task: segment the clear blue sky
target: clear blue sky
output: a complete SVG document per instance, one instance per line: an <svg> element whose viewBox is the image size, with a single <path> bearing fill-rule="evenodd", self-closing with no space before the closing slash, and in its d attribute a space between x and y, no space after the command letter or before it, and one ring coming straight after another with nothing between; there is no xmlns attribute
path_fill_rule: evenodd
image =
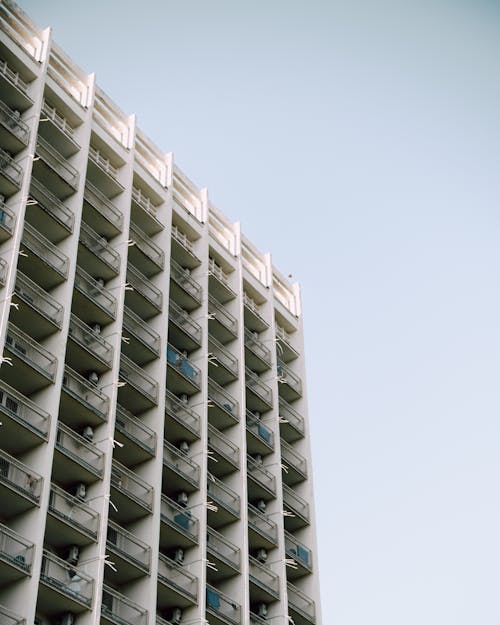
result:
<svg viewBox="0 0 500 625"><path fill-rule="evenodd" d="M309 0L246 0L120 1L20 0L20 5L42 25L53 25L57 42L87 71L96 71L98 83L127 113L137 112L139 126L164 150L173 150L183 170L201 186L208 186L211 199L231 218L242 221L244 230L262 251L272 250L276 266L302 283L318 519L324 625L497 625L500 621L500 299L499 295L500 237L500 3L493 0Z"/></svg>

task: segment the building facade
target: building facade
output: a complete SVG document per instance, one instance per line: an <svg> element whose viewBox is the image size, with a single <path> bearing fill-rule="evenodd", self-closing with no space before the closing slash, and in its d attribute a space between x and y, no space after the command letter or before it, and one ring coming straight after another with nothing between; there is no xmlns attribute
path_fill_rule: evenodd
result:
<svg viewBox="0 0 500 625"><path fill-rule="evenodd" d="M135 117L125 115L55 43L50 30L40 30L12 1L0 0L0 342L0 624L5 625L218 625L263 624L320 625L320 605L299 293L244 236L178 168L172 155L161 152L135 124Z"/></svg>

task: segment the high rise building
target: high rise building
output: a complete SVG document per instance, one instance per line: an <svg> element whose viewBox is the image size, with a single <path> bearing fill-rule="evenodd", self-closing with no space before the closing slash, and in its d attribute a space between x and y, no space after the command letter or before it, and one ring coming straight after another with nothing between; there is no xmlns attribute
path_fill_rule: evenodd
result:
<svg viewBox="0 0 500 625"><path fill-rule="evenodd" d="M320 625L319 590L299 291L272 266L269 255L260 253L175 164L173 156L161 151L60 48L47 30L41 30L10 0L0 0L0 336L1 340L0 393L0 621L1 625L205 625L273 624Z"/></svg>

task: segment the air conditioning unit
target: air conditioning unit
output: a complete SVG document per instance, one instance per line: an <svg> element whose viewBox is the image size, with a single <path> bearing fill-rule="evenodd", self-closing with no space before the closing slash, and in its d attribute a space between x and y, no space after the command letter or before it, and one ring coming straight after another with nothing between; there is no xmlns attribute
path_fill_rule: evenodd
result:
<svg viewBox="0 0 500 625"><path fill-rule="evenodd" d="M182 403L187 404L188 402L188 395L183 393L183 394L180 395L179 399L180 399Z"/></svg>
<svg viewBox="0 0 500 625"><path fill-rule="evenodd" d="M181 608L176 607L172 609L170 620L173 625L177 625L181 623L182 621L183 612Z"/></svg>
<svg viewBox="0 0 500 625"><path fill-rule="evenodd" d="M99 335L101 334L101 329L102 331L101 325L97 323L96 323L91 326L91 327L94 334Z"/></svg>
<svg viewBox="0 0 500 625"><path fill-rule="evenodd" d="M87 379L93 384L97 384L99 380L99 376L97 372L93 371L92 371L87 374Z"/></svg>
<svg viewBox="0 0 500 625"><path fill-rule="evenodd" d="M256 555L256 559L260 561L261 563L265 563L267 561L268 555L267 550L263 548L261 548L257 550Z"/></svg>
<svg viewBox="0 0 500 625"><path fill-rule="evenodd" d="M188 494L184 491L180 491L177 495L177 503L183 507L187 506L188 500Z"/></svg>
<svg viewBox="0 0 500 625"><path fill-rule="evenodd" d="M173 560L179 564L183 564L184 560L184 549L180 548L179 548L175 550Z"/></svg>
<svg viewBox="0 0 500 625"><path fill-rule="evenodd" d="M189 452L190 446L188 442L184 440L180 442L178 446L180 451L186 454Z"/></svg>
<svg viewBox="0 0 500 625"><path fill-rule="evenodd" d="M265 512L266 508L266 503L263 499L259 499L256 503L256 508L261 512Z"/></svg>
<svg viewBox="0 0 500 625"><path fill-rule="evenodd" d="M94 431L92 427L90 426L86 426L83 430L82 435L87 441L92 442L94 437Z"/></svg>
<svg viewBox="0 0 500 625"><path fill-rule="evenodd" d="M253 457L254 460L257 465L262 465L263 463L263 458L261 454L255 454Z"/></svg>
<svg viewBox="0 0 500 625"><path fill-rule="evenodd" d="M268 613L268 611L267 604L263 603L259 603L257 606L257 612L258 616L262 618L266 618Z"/></svg>
<svg viewBox="0 0 500 625"><path fill-rule="evenodd" d="M86 498L87 492L87 488L86 484L82 483L79 483L75 488L75 497L82 499L82 500Z"/></svg>
<svg viewBox="0 0 500 625"><path fill-rule="evenodd" d="M71 564L76 565L78 562L80 554L78 546L74 545L69 548L68 555L66 559L67 562Z"/></svg>
<svg viewBox="0 0 500 625"><path fill-rule="evenodd" d="M74 614L70 612L67 612L62 616L61 621L61 625L74 625L76 619Z"/></svg>

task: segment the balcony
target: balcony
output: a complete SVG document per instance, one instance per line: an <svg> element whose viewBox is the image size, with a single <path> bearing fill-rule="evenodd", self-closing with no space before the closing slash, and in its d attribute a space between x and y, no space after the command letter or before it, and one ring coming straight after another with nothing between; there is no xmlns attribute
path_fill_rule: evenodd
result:
<svg viewBox="0 0 500 625"><path fill-rule="evenodd" d="M99 623L115 625L148 625L148 611L140 606L136 604L110 587L103 585L102 591L101 614L101 619Z"/></svg>
<svg viewBox="0 0 500 625"><path fill-rule="evenodd" d="M225 308L224 305L219 302L210 294L208 297L208 310L210 315L208 321L208 325L210 334L219 340L223 345L236 338L238 334L238 323L235 317L230 314Z"/></svg>
<svg viewBox="0 0 500 625"><path fill-rule="evenodd" d="M27 576L31 575L34 550L34 545L30 542L3 524L0 524L0 585L3 587Z"/></svg>
<svg viewBox="0 0 500 625"><path fill-rule="evenodd" d="M128 342L123 342L121 348L122 352L137 364L142 366L159 357L161 346L161 337L155 330L138 315L125 306L123 320L123 335L128 338Z"/></svg>
<svg viewBox="0 0 500 625"><path fill-rule="evenodd" d="M9 239L12 235L16 219L14 214L7 206L4 201L0 199L0 243L2 243Z"/></svg>
<svg viewBox="0 0 500 625"><path fill-rule="evenodd" d="M271 388L260 379L259 376L247 367L245 367L245 378L247 393L247 406L249 410L254 411L263 412L272 409L273 401L272 392Z"/></svg>
<svg viewBox="0 0 500 625"><path fill-rule="evenodd" d="M109 397L100 389L66 365L63 377L60 412L64 417L64 422L74 428L79 428L87 425L96 426L107 421L109 409Z"/></svg>
<svg viewBox="0 0 500 625"><path fill-rule="evenodd" d="M176 259L178 263L184 267L188 267L189 269L193 269L197 267L201 264L201 260L195 255L193 244L186 235L186 234L179 229L176 225L172 225L171 232L171 237L172 257Z"/></svg>
<svg viewBox="0 0 500 625"><path fill-rule="evenodd" d="M218 477L223 477L238 470L240 466L240 454L239 447L230 440L210 424L208 424L208 447L212 454L212 458L211 471ZM209 456L209 463L211 459Z"/></svg>
<svg viewBox="0 0 500 625"><path fill-rule="evenodd" d="M4 519L13 517L39 504L40 497L43 479L28 467L8 454L4 451L0 450L0 500L2 503L2 512Z"/></svg>
<svg viewBox="0 0 500 625"><path fill-rule="evenodd" d="M261 373L271 368L271 352L258 337L258 333L252 332L245 328L244 337L245 335L245 361L249 368L258 373Z"/></svg>
<svg viewBox="0 0 500 625"><path fill-rule="evenodd" d="M257 499L261 499L268 500L276 495L276 479L274 475L267 470L259 463L247 454L248 495L248 498L252 500Z"/></svg>
<svg viewBox="0 0 500 625"><path fill-rule="evenodd" d="M126 304L143 319L147 320L156 315L161 313L163 300L162 292L147 278L132 266L129 265L127 269L127 282L132 286L133 290L126 291Z"/></svg>
<svg viewBox="0 0 500 625"><path fill-rule="evenodd" d="M169 341L174 344L181 350L192 351L200 347L202 339L202 329L200 325L192 319L190 315L179 306L172 300L169 301L169 324L168 333Z"/></svg>
<svg viewBox="0 0 500 625"><path fill-rule="evenodd" d="M209 358L209 375L219 384L224 385L237 379L239 370L238 359L214 337L209 336L208 340Z"/></svg>
<svg viewBox="0 0 500 625"><path fill-rule="evenodd" d="M188 404L167 390L165 400L165 429L174 440L187 440L189 443L200 438L200 420L199 416L196 412L189 408Z"/></svg>
<svg viewBox="0 0 500 625"><path fill-rule="evenodd" d="M26 209L26 220L30 223L34 230L54 242L59 242L73 232L74 224L74 214L70 209L40 182L32 176L30 186L30 197Z"/></svg>
<svg viewBox="0 0 500 625"><path fill-rule="evenodd" d="M77 266L76 271L73 298L73 309L78 310L78 316L83 320L89 323L98 323L102 326L112 322L116 318L117 302L116 298L100 283L81 268Z"/></svg>
<svg viewBox="0 0 500 625"><path fill-rule="evenodd" d="M160 545L162 549L167 550L180 547L185 549L198 544L199 530L199 524L198 520L189 509L184 508L165 495L162 494L160 508L161 519L160 534Z"/></svg>
<svg viewBox="0 0 500 625"><path fill-rule="evenodd" d="M294 442L304 437L305 431L304 418L285 401L280 398L279 401L279 410L280 434L283 439L290 443Z"/></svg>
<svg viewBox="0 0 500 625"><path fill-rule="evenodd" d="M0 285L3 286L5 285L6 277L7 277L8 263L2 258L0 258Z"/></svg>
<svg viewBox="0 0 500 625"><path fill-rule="evenodd" d="M293 617L294 621L297 625L314 625L316 622L315 602L313 600L291 583L287 584L288 605L289 611Z"/></svg>
<svg viewBox="0 0 500 625"><path fill-rule="evenodd" d="M91 328L72 313L70 320L66 357L67 362L70 364L76 363L81 371L94 370L100 374L112 368L114 347L104 339Z"/></svg>
<svg viewBox="0 0 500 625"><path fill-rule="evenodd" d="M67 279L70 264L69 258L54 245L45 237L41 234L29 223L25 222L21 244L21 248L25 255L20 255L18 259L18 268L25 274L46 290L50 290L63 282Z"/></svg>
<svg viewBox="0 0 500 625"><path fill-rule="evenodd" d="M60 613L65 611L78 613L91 608L94 589L94 580L84 572L51 553L44 551L40 576L41 587L39 591L37 607L43 612ZM47 605L47 610L43 609Z"/></svg>
<svg viewBox="0 0 500 625"><path fill-rule="evenodd" d="M167 386L170 391L176 394L186 394L191 395L201 390L201 372L199 368L191 362L187 356L178 350L169 343L167 346L167 363L168 367L167 374Z"/></svg>
<svg viewBox="0 0 500 625"><path fill-rule="evenodd" d="M130 262L146 276L150 277L163 270L165 258L164 252L137 226L131 221L130 228L130 237L135 244L130 247L128 253L128 258Z"/></svg>
<svg viewBox="0 0 500 625"><path fill-rule="evenodd" d="M278 545L278 529L277 524L252 504L248 504L248 520L249 542L249 549L254 550L262 548L269 550L272 549Z"/></svg>
<svg viewBox="0 0 500 625"><path fill-rule="evenodd" d="M214 295L217 300L223 304L235 298L236 294L230 285L229 277L217 263L211 258L209 258L209 291Z"/></svg>
<svg viewBox="0 0 500 625"><path fill-rule="evenodd" d="M118 169L111 163L109 159L102 155L100 151L91 146L89 148L89 158L87 172L87 176L91 183L100 189L108 198L112 198L123 191L123 187L118 180Z"/></svg>
<svg viewBox="0 0 500 625"><path fill-rule="evenodd" d="M64 310L63 306L34 282L27 277L22 272L18 271L14 290L15 296L13 300L20 307L11 309L10 319L18 326L29 328L32 336L37 340L41 340L61 329Z"/></svg>
<svg viewBox="0 0 500 625"><path fill-rule="evenodd" d="M10 109L4 102L0 101L0 143L10 154L16 154L25 148L28 144L30 132L28 126L21 118L20 112Z"/></svg>
<svg viewBox="0 0 500 625"><path fill-rule="evenodd" d="M279 354L282 361L286 363L290 361L299 357L299 353L297 351L292 345L292 341L290 335L286 332L284 328L276 324L276 329L277 349Z"/></svg>
<svg viewBox="0 0 500 625"><path fill-rule="evenodd" d="M0 622L6 625L26 625L25 619L15 614L6 608L0 605Z"/></svg>
<svg viewBox="0 0 500 625"><path fill-rule="evenodd" d="M150 198L145 195L139 188L134 186L132 189L132 199L131 214L133 221L140 224L142 229L147 235L151 236L160 232L163 230L163 226L157 217L157 208L153 203Z"/></svg>
<svg viewBox="0 0 500 625"><path fill-rule="evenodd" d="M45 538L47 542L55 547L65 547L69 544L81 546L97 541L100 521L100 515L77 497L70 494L55 484L51 484Z"/></svg>
<svg viewBox="0 0 500 625"><path fill-rule="evenodd" d="M253 557L249 555L249 575L251 603L258 602L263 602L265 603L279 600L279 576L275 573L267 566L263 564Z"/></svg>
<svg viewBox="0 0 500 625"><path fill-rule="evenodd" d="M283 481L290 487L307 479L308 472L307 469L307 462L305 458L289 444L285 441L281 440L281 453L282 463L286 465L286 470L283 471Z"/></svg>
<svg viewBox="0 0 500 625"><path fill-rule="evenodd" d="M66 158L59 153L52 145L39 134L37 137L36 150L36 155L41 157L33 163L33 175L37 178L43 180L47 187L59 198L63 200L69 196L77 190L79 182L79 175L78 170L71 165Z"/></svg>
<svg viewBox="0 0 500 625"><path fill-rule="evenodd" d="M293 531L309 525L310 519L310 512L308 502L302 498L292 489L285 484L283 484L283 496L284 508L293 514L293 516L285 516L284 521L286 530Z"/></svg>
<svg viewBox="0 0 500 625"><path fill-rule="evenodd" d="M311 550L298 541L295 537L286 531L285 532L285 549L286 555L291 557L296 565L292 567L288 567L287 572L288 578L292 580L312 572L312 554Z"/></svg>
<svg viewBox="0 0 500 625"><path fill-rule="evenodd" d="M215 503L218 509L216 512L209 509L207 513L209 525L215 528L219 528L240 518L241 503L239 495L217 478L210 473L208 474L207 487L208 497Z"/></svg>
<svg viewBox="0 0 500 625"><path fill-rule="evenodd" d="M170 294L175 301L179 304L181 308L190 312L201 305L202 293L202 287L191 277L189 268L184 268L171 258L170 277L171 279Z"/></svg>
<svg viewBox="0 0 500 625"><path fill-rule="evenodd" d="M239 404L232 396L215 382L209 378L208 381L208 419L210 423L218 429L223 430L239 422Z"/></svg>
<svg viewBox="0 0 500 625"><path fill-rule="evenodd" d="M241 569L241 549L235 545L221 534L208 526L207 529L207 552L210 556L210 561L213 562L218 570L216 572L207 566L207 575L210 581L220 581L239 573Z"/></svg>
<svg viewBox="0 0 500 625"><path fill-rule="evenodd" d="M130 466L134 466L154 457L156 450L156 433L147 426L139 419L125 409L118 405L116 411L115 431L114 438L117 442L122 443L123 447L118 446L114 450L114 457L124 464Z"/></svg>
<svg viewBox="0 0 500 625"><path fill-rule="evenodd" d="M57 483L66 488L70 488L74 483L92 483L103 477L105 456L102 451L62 423L58 425L52 472L52 477Z"/></svg>
<svg viewBox="0 0 500 625"><path fill-rule="evenodd" d="M93 227L97 231L102 232L105 237L112 238L122 232L123 226L123 214L98 188L86 180L84 192L83 219Z"/></svg>
<svg viewBox="0 0 500 625"><path fill-rule="evenodd" d="M115 460L113 460L111 476L111 498L117 510L110 508L110 514L114 520L120 523L125 524L132 522L147 515L152 512L153 506L154 489L136 474Z"/></svg>
<svg viewBox="0 0 500 625"><path fill-rule="evenodd" d="M226 595L219 590L207 584L206 589L206 611L210 616L209 620L211 625L239 625L241 622L241 606L230 597Z"/></svg>
<svg viewBox="0 0 500 625"><path fill-rule="evenodd" d="M78 264L86 270L91 275L95 275L99 276L106 281L111 279L119 274L121 261L119 253L114 250L109 244L106 238L102 237L83 221L82 221L79 235Z"/></svg>
<svg viewBox="0 0 500 625"><path fill-rule="evenodd" d="M158 570L157 604L160 609L167 607L176 607L185 608L196 604L197 600L198 578L173 560L159 552Z"/></svg>
<svg viewBox="0 0 500 625"><path fill-rule="evenodd" d="M285 364L282 361L278 360L277 364L277 368L279 387L279 391L280 397L283 397L287 401L292 401L302 397L302 385L300 377L296 374Z"/></svg>
<svg viewBox="0 0 500 625"><path fill-rule="evenodd" d="M11 154L0 148L0 194L8 198L20 189L22 183L23 173L23 169L13 158Z"/></svg>
<svg viewBox="0 0 500 625"><path fill-rule="evenodd" d="M246 292L243 292L244 316L245 325L250 331L259 333L264 331L269 328L269 323L265 320L261 314L259 306Z"/></svg>
<svg viewBox="0 0 500 625"><path fill-rule="evenodd" d="M76 153L80 148L75 139L75 133L73 128L65 117L59 114L56 108L52 106L44 99L42 105L42 111L43 117L37 131L46 138L63 156L68 157Z"/></svg>
<svg viewBox="0 0 500 625"><path fill-rule="evenodd" d="M6 61L0 60L0 90L2 93L2 100L12 109L18 109L21 113L25 111L33 105L33 101L28 95L28 85L19 74L8 65Z"/></svg>
<svg viewBox="0 0 500 625"><path fill-rule="evenodd" d="M7 328L5 348L12 363L12 367L5 367L3 379L25 395L30 395L54 382L57 366L57 358L29 336L10 323Z"/></svg>
<svg viewBox="0 0 500 625"><path fill-rule="evenodd" d="M106 570L106 578L119 585L128 583L150 573L152 548L134 535L112 521L108 521L107 538L106 544L107 548L112 555L112 559L115 565L116 571L110 572Z"/></svg>
<svg viewBox="0 0 500 625"><path fill-rule="evenodd" d="M271 429L261 421L262 420L247 409L246 414L247 448L247 449L250 454L255 454L266 455L272 453L274 449L274 435Z"/></svg>
<svg viewBox="0 0 500 625"><path fill-rule="evenodd" d="M18 455L27 451L47 440L50 426L50 415L40 408L26 397L5 383L0 381L0 403L2 448L13 454Z"/></svg>
<svg viewBox="0 0 500 625"><path fill-rule="evenodd" d="M118 390L118 395L119 403L130 410L133 413L139 413L158 404L158 397L159 387L158 382L151 377L141 368L123 354L120 359L120 364L119 377L127 383Z"/></svg>
<svg viewBox="0 0 500 625"><path fill-rule="evenodd" d="M193 492L199 488L200 476L200 466L190 458L183 452L169 442L165 440L163 451L163 485L168 488L168 494L172 494L179 491Z"/></svg>

